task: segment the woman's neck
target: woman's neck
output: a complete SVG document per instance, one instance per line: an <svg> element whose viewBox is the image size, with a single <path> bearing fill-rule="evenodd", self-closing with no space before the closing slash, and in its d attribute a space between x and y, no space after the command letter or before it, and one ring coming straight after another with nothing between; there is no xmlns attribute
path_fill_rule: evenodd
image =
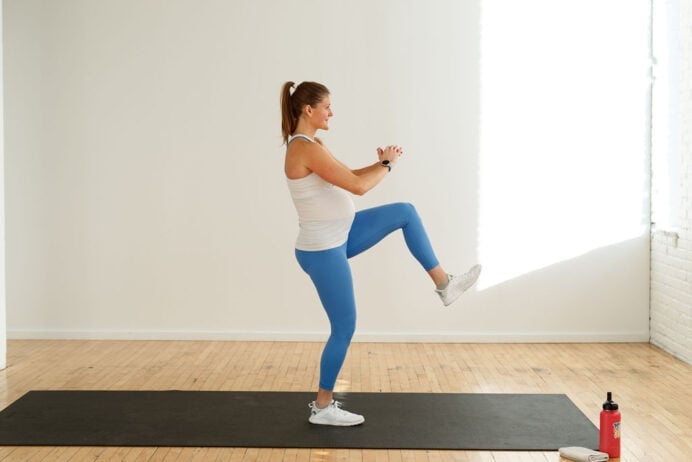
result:
<svg viewBox="0 0 692 462"><path fill-rule="evenodd" d="M315 139L317 129L305 123L299 122L295 130L292 134L293 136L298 135L303 135L307 136L312 139Z"/></svg>

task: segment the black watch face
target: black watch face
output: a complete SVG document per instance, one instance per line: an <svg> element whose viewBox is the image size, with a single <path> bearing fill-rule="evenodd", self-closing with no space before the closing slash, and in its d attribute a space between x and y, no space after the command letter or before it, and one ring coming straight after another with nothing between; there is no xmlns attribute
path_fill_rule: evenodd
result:
<svg viewBox="0 0 692 462"><path fill-rule="evenodd" d="M387 165L391 162L388 160L384 160L383 162L382 160L382 165Z"/></svg>

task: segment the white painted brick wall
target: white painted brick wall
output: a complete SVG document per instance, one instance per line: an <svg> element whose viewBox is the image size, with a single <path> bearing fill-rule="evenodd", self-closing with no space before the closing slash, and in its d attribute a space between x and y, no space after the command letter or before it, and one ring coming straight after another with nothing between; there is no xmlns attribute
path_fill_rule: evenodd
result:
<svg viewBox="0 0 692 462"><path fill-rule="evenodd" d="M651 342L668 352L692 365L692 189L690 185L692 178L692 0L679 0L680 10L680 33L682 42L680 74L681 87L679 92L681 116L680 123L681 131L680 148L682 161L680 170L681 196L679 215L680 219L679 229L672 231L655 230L652 235L651 252Z"/></svg>

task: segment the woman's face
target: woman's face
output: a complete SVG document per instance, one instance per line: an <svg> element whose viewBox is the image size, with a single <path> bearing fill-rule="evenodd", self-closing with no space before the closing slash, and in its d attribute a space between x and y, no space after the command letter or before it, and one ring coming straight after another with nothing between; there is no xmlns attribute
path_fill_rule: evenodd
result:
<svg viewBox="0 0 692 462"><path fill-rule="evenodd" d="M329 120L333 115L331 108L331 103L329 95L326 95L315 107L307 106L306 109L306 115L313 126L318 129L327 130L329 129Z"/></svg>

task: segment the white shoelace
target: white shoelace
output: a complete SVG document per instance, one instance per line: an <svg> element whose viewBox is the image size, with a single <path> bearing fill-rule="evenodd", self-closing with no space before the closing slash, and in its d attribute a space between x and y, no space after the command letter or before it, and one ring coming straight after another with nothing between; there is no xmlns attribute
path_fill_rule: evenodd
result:
<svg viewBox="0 0 692 462"><path fill-rule="evenodd" d="M309 403L309 407L312 411L316 413L327 409L331 406L333 406L335 411L338 413L342 414L349 413L341 408L342 404L340 401L332 400L332 402L324 408L320 408L315 401Z"/></svg>

